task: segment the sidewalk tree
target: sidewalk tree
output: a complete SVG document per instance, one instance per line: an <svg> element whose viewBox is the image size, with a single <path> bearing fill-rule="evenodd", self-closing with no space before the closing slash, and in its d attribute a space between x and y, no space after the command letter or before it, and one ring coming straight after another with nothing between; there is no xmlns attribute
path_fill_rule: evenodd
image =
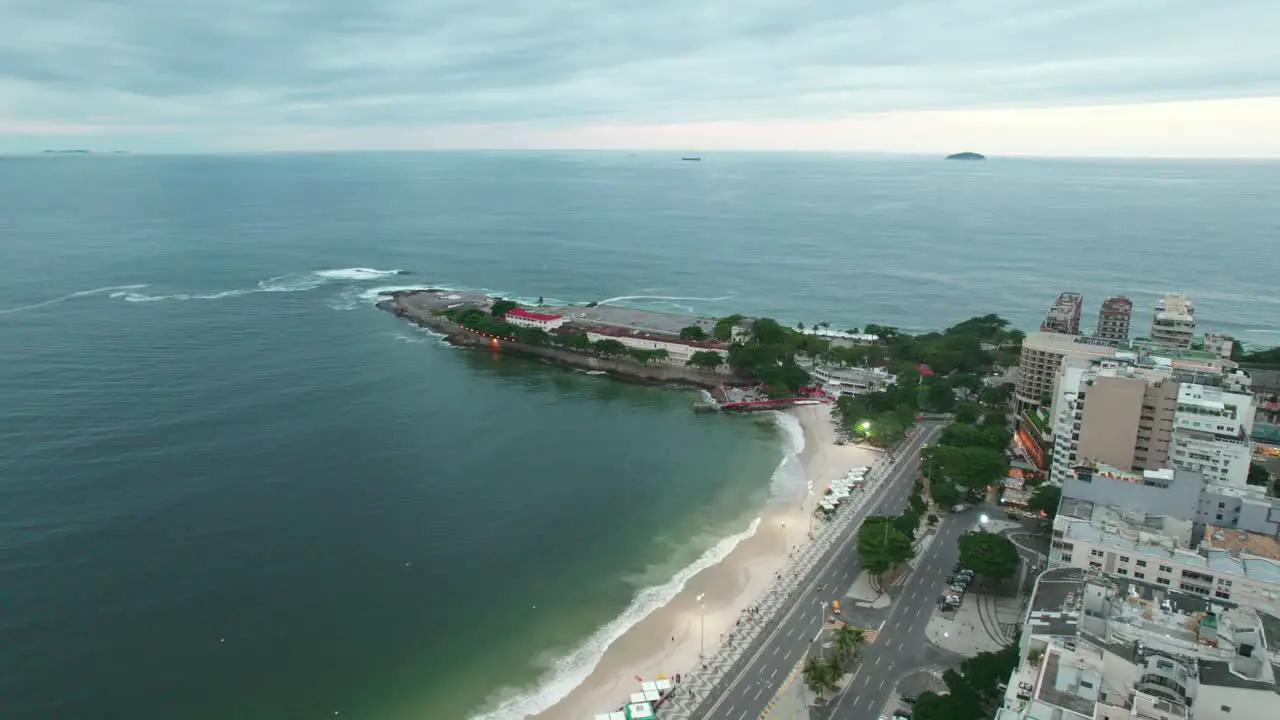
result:
<svg viewBox="0 0 1280 720"><path fill-rule="evenodd" d="M744 316L735 314L718 319L713 328L712 334L714 338L723 342L731 341L733 328L744 319Z"/></svg>
<svg viewBox="0 0 1280 720"><path fill-rule="evenodd" d="M1041 485L1034 490L1028 501L1028 510L1045 513L1047 517L1052 518L1056 516L1061 499L1061 488L1050 485Z"/></svg>
<svg viewBox="0 0 1280 720"><path fill-rule="evenodd" d="M894 566L911 558L914 554L912 538L903 533L895 524L896 517L891 516L873 516L865 519L858 532L858 551L865 569L875 575L881 575Z"/></svg>
<svg viewBox="0 0 1280 720"><path fill-rule="evenodd" d="M972 569L978 574L986 578L1002 580L1012 577L1018 569L1020 558L1015 545L1003 535L982 531L964 534L959 541L960 554L959 559L961 564Z"/></svg>
<svg viewBox="0 0 1280 720"><path fill-rule="evenodd" d="M968 490L983 490L990 484L1004 477L1008 468L1005 458L1001 451L985 447L958 447L946 445L938 445L927 449L922 454L926 464L933 463L934 468L931 477L947 477Z"/></svg>
<svg viewBox="0 0 1280 720"><path fill-rule="evenodd" d="M516 326L515 332L515 336L518 341L524 344L534 346L543 346L548 344L551 340L551 335L546 331L536 327Z"/></svg>
<svg viewBox="0 0 1280 720"><path fill-rule="evenodd" d="M833 634L833 641L839 657L852 657L857 655L859 649L865 642L865 629L841 623L835 630Z"/></svg>
<svg viewBox="0 0 1280 720"><path fill-rule="evenodd" d="M981 390L979 394L980 402L984 405L991 408L998 408L1002 409L1007 406L1011 398L1011 393L1009 389L1003 386L995 385L988 385Z"/></svg>
<svg viewBox="0 0 1280 720"><path fill-rule="evenodd" d="M586 333L582 332L567 332L565 333L556 333L552 335L552 342L563 347L580 350L587 349L590 345L590 341Z"/></svg>
<svg viewBox="0 0 1280 720"><path fill-rule="evenodd" d="M820 700L826 692L837 688L832 666L817 655L811 655L806 661L802 670L802 674L806 685Z"/></svg>
<svg viewBox="0 0 1280 720"><path fill-rule="evenodd" d="M944 508L948 508L952 507L960 502L960 495L959 491L953 483L944 480L940 480L931 483L931 494L934 502L939 506Z"/></svg>
<svg viewBox="0 0 1280 720"><path fill-rule="evenodd" d="M977 423L981 414L981 406L970 402L965 402L957 405L954 412L955 421L960 424L973 425Z"/></svg>

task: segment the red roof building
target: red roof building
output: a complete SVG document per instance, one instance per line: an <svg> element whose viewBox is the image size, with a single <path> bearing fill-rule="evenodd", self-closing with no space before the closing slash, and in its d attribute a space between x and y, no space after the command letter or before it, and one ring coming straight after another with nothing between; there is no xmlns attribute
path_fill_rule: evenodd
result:
<svg viewBox="0 0 1280 720"><path fill-rule="evenodd" d="M936 373L927 365L922 363L917 367L919 373L923 376L931 376Z"/></svg>
<svg viewBox="0 0 1280 720"><path fill-rule="evenodd" d="M567 320L560 315L533 312L517 307L506 312L503 319L507 322L516 325L539 328L545 330L551 330L557 328Z"/></svg>

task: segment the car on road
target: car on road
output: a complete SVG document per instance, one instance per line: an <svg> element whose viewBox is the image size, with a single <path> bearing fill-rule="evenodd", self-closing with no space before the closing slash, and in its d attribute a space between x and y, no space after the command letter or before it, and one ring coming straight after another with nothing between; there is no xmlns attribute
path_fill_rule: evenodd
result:
<svg viewBox="0 0 1280 720"><path fill-rule="evenodd" d="M832 600L831 607L833 614L837 615L841 615L842 613L840 602L837 600Z"/></svg>
<svg viewBox="0 0 1280 720"><path fill-rule="evenodd" d="M968 509L969 505L963 503L952 506L951 511L954 513L958 513Z"/></svg>
<svg viewBox="0 0 1280 720"><path fill-rule="evenodd" d="M914 705L917 701L918 698L915 696L906 695L901 697L901 701L905 703Z"/></svg>

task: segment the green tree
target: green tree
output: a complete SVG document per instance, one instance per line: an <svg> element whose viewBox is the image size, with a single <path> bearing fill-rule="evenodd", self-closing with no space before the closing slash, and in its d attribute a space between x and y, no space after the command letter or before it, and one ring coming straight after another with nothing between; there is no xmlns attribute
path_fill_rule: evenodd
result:
<svg viewBox="0 0 1280 720"><path fill-rule="evenodd" d="M936 445L923 451L922 456L926 465L933 464L933 477L945 476L967 489L978 491L982 490L992 483L1006 476L1008 466L1003 454L999 451L984 447L958 447L942 445Z"/></svg>
<svg viewBox="0 0 1280 720"><path fill-rule="evenodd" d="M688 365L710 370L714 370L725 362L724 357L720 352L709 351L695 351L686 363Z"/></svg>
<svg viewBox="0 0 1280 720"><path fill-rule="evenodd" d="M984 413L982 419L983 426L988 427L992 427L1007 428L1008 417L1003 409L995 409L993 408Z"/></svg>
<svg viewBox="0 0 1280 720"><path fill-rule="evenodd" d="M651 362L665 359L669 356L669 352L665 349L652 349L628 348L627 353L633 359L643 365L647 365Z"/></svg>
<svg viewBox="0 0 1280 720"><path fill-rule="evenodd" d="M1019 565L1020 559L1015 546L1008 538L998 534L982 531L966 533L959 539L960 563L986 578L1001 580L1012 577Z"/></svg>
<svg viewBox="0 0 1280 720"><path fill-rule="evenodd" d="M590 341L586 333L582 332L566 332L552 334L552 341L556 344L568 348L579 350L586 350L590 345Z"/></svg>
<svg viewBox="0 0 1280 720"><path fill-rule="evenodd" d="M939 413L950 413L956 405L956 398L952 389L943 381L937 381L927 384L925 391L924 408L932 412Z"/></svg>
<svg viewBox="0 0 1280 720"><path fill-rule="evenodd" d="M964 391L966 395L966 399L970 399L978 395L984 386L984 383L981 377L973 373L957 373L949 378L949 383L952 388Z"/></svg>
<svg viewBox="0 0 1280 720"><path fill-rule="evenodd" d="M1002 451L1009 446L1011 436L1003 426L978 426L953 423L945 428L938 441L938 445L954 447L979 447Z"/></svg>
<svg viewBox="0 0 1280 720"><path fill-rule="evenodd" d="M1247 479L1248 485L1268 485L1271 481L1271 476L1269 471L1261 464L1256 462L1251 462L1249 469Z"/></svg>
<svg viewBox="0 0 1280 720"><path fill-rule="evenodd" d="M933 500L938 506L945 508L949 508L959 503L960 499L960 492L954 483L942 480L932 482L930 487Z"/></svg>
<svg viewBox="0 0 1280 720"><path fill-rule="evenodd" d="M803 678L808 689L821 699L825 693L838 688L833 667L817 655L811 655L805 662L802 671Z"/></svg>
<svg viewBox="0 0 1280 720"><path fill-rule="evenodd" d="M733 328L744 319L744 316L735 314L720 319L715 323L712 334L714 338L723 342L729 342L732 338Z"/></svg>
<svg viewBox="0 0 1280 720"><path fill-rule="evenodd" d="M679 337L684 339L695 340L705 340L707 335L703 328L697 325L690 325L683 328L679 331Z"/></svg>
<svg viewBox="0 0 1280 720"><path fill-rule="evenodd" d="M1034 490L1028 501L1028 509L1037 512L1044 512L1050 519L1056 516L1061 499L1061 488L1050 485L1041 485Z"/></svg>
<svg viewBox="0 0 1280 720"><path fill-rule="evenodd" d="M976 424L980 416L981 406L970 402L965 402L957 405L954 411L955 422L963 424L970 425Z"/></svg>
<svg viewBox="0 0 1280 720"><path fill-rule="evenodd" d="M982 404L988 407L993 407L1003 408L1007 406L1012 396L1011 392L1005 386L987 385L980 392L979 399Z"/></svg>
<svg viewBox="0 0 1280 720"><path fill-rule="evenodd" d="M509 311L518 307L518 303L514 301L503 299L496 299L493 303L490 309L491 316L495 318L501 318Z"/></svg>
<svg viewBox="0 0 1280 720"><path fill-rule="evenodd" d="M595 353L603 357L617 358L626 356L628 353L628 349L626 345L619 341L611 338L606 338L592 343L591 348Z"/></svg>
<svg viewBox="0 0 1280 720"><path fill-rule="evenodd" d="M516 326L515 336L518 341L524 344L534 346L540 346L547 345L551 340L551 334L537 327Z"/></svg>
<svg viewBox="0 0 1280 720"><path fill-rule="evenodd" d="M879 576L894 566L911 558L914 554L912 538L903 533L895 524L895 516L873 516L865 519L858 531L858 550L865 570Z"/></svg>
<svg viewBox="0 0 1280 720"><path fill-rule="evenodd" d="M842 623L833 631L833 642L837 652L837 656L841 658L851 658L856 656L859 649L865 642L865 629Z"/></svg>

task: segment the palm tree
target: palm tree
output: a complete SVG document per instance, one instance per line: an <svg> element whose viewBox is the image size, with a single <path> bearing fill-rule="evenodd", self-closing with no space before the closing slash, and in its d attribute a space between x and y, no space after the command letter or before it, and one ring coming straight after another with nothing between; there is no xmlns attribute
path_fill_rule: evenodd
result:
<svg viewBox="0 0 1280 720"><path fill-rule="evenodd" d="M809 690L816 695L818 699L822 699L824 692L836 688L836 682L832 666L817 656L810 656L806 661L802 671L805 683Z"/></svg>
<svg viewBox="0 0 1280 720"><path fill-rule="evenodd" d="M835 631L833 637L834 644L839 658L856 656L858 648L865 642L865 630L842 623Z"/></svg>

